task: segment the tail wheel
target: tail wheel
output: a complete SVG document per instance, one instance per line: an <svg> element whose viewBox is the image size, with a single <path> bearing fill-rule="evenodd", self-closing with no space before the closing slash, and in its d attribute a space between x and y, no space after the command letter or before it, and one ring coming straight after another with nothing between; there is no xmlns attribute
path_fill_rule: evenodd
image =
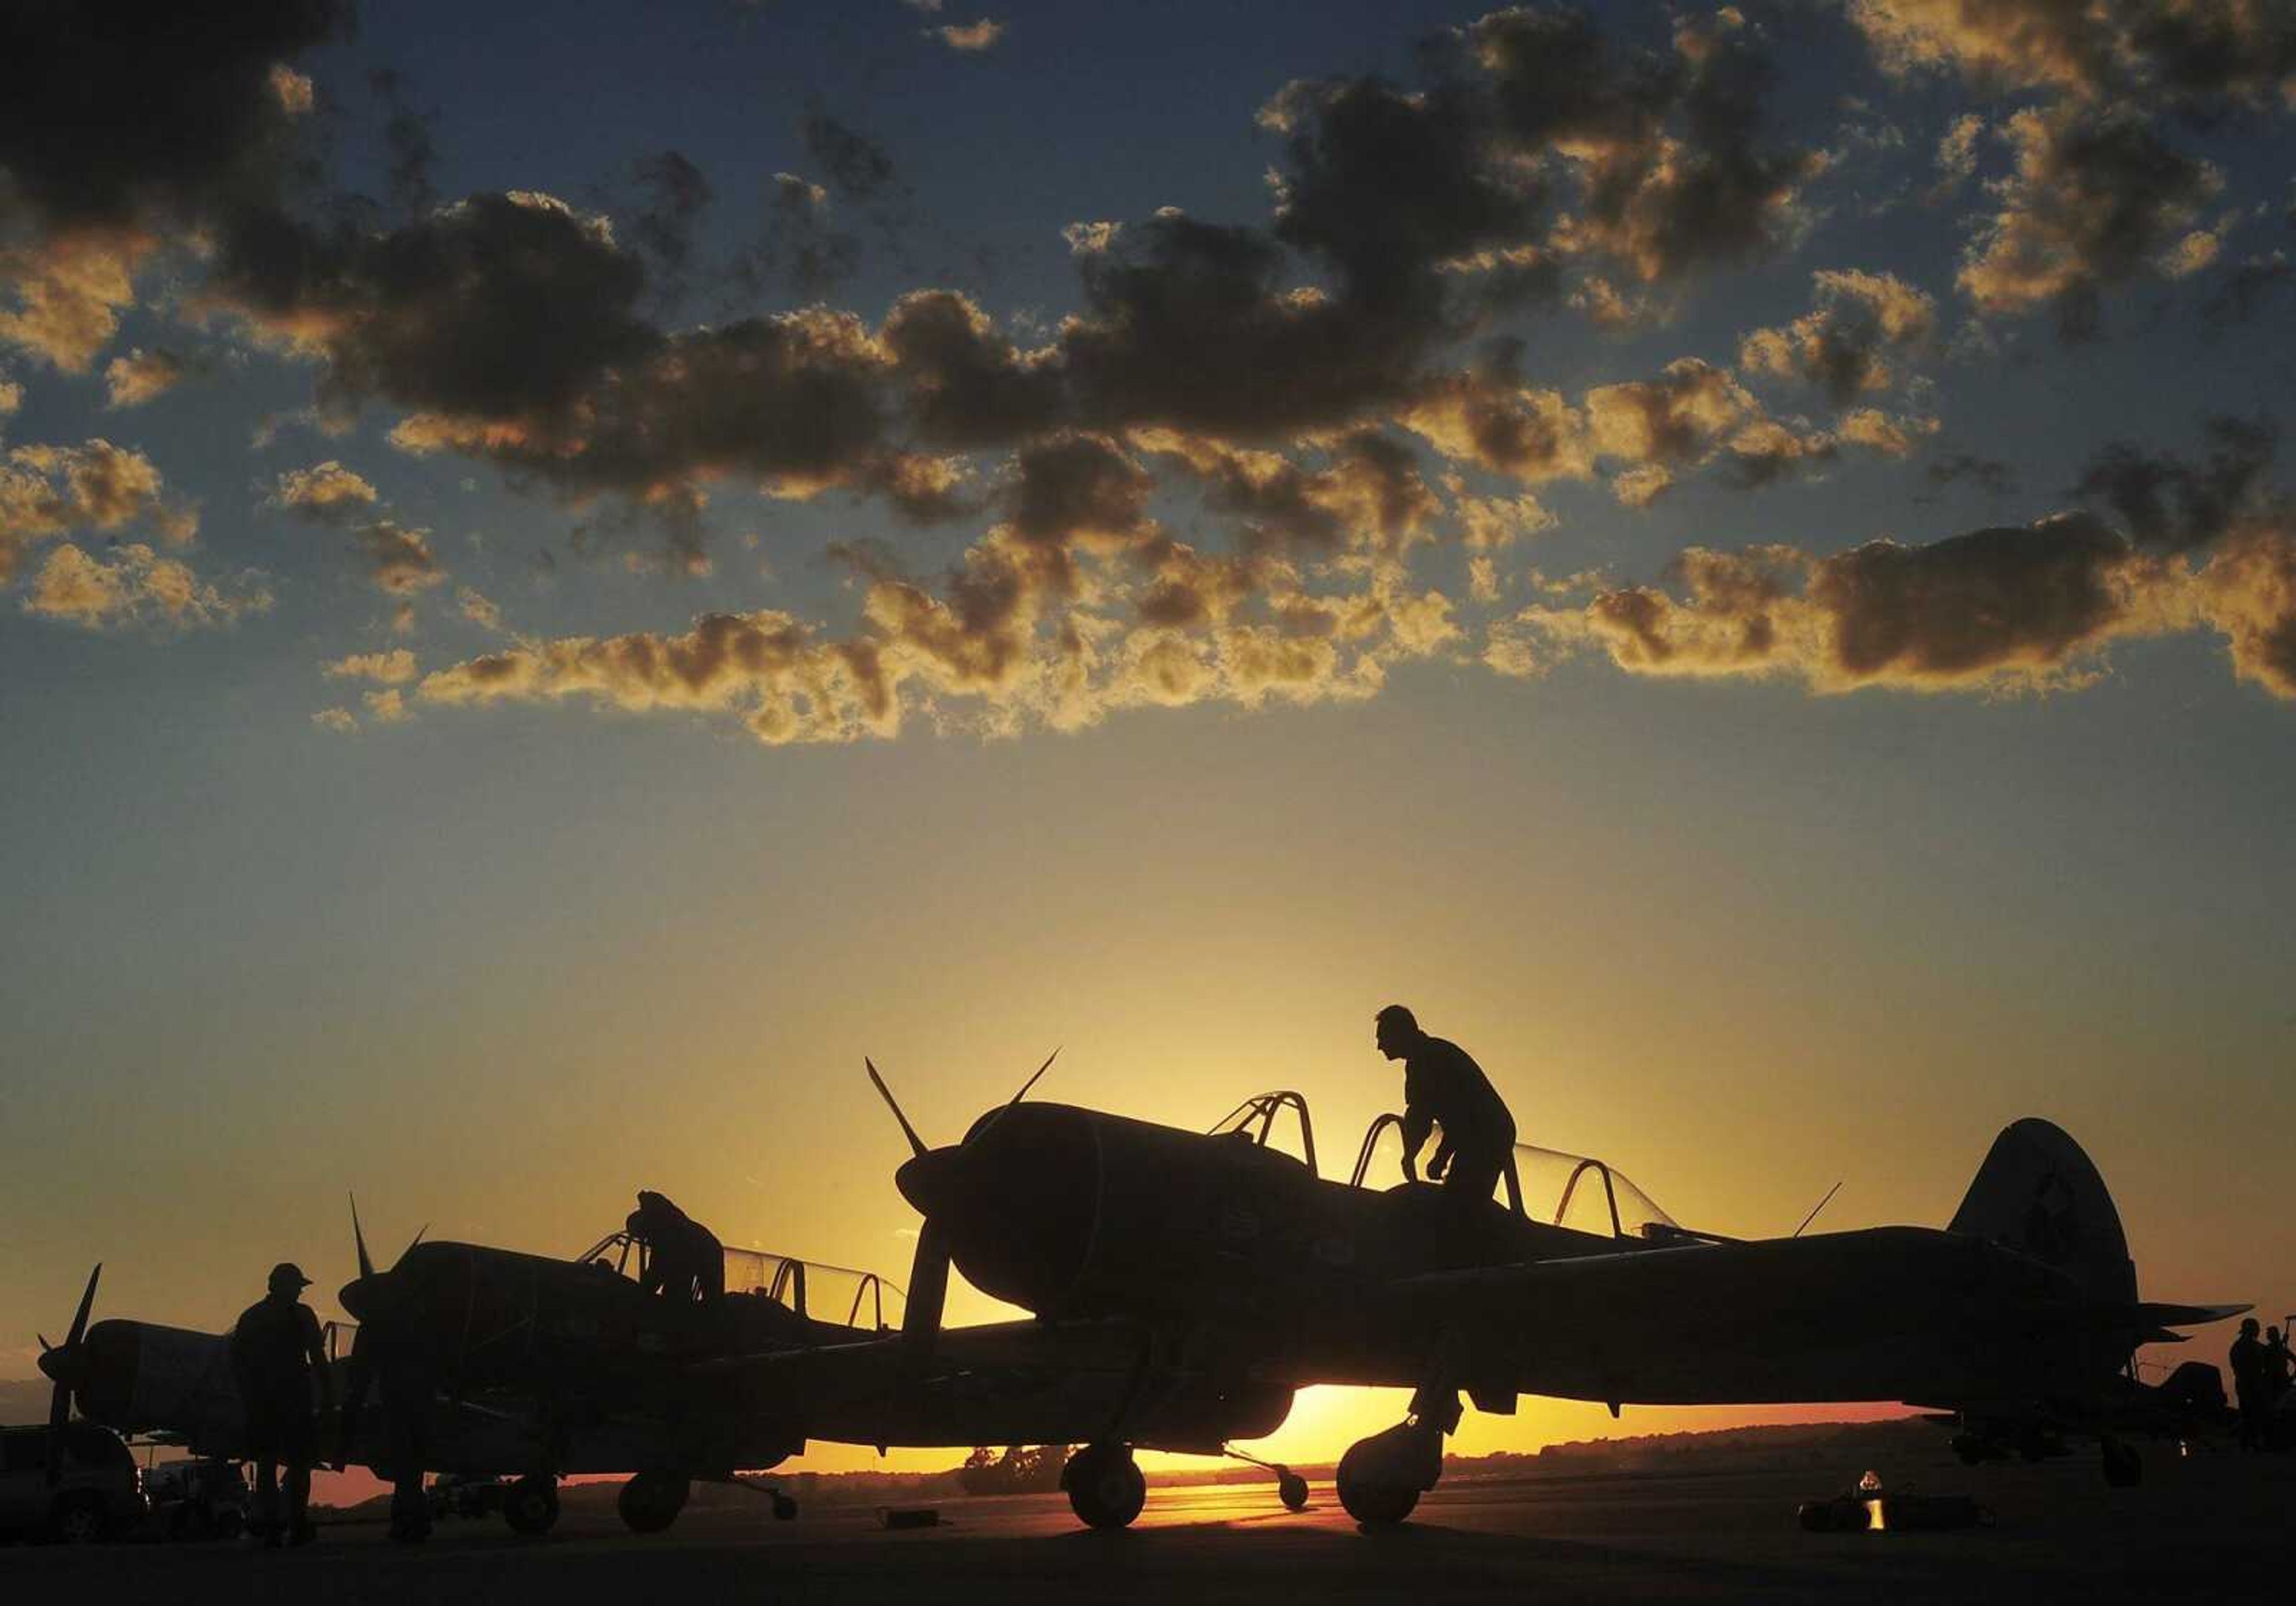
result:
<svg viewBox="0 0 2296 1606"><path fill-rule="evenodd" d="M543 1475L531 1475L520 1479L504 1495L502 1510L506 1522L512 1530L522 1535L537 1536L547 1532L554 1524L560 1513L560 1501L554 1478Z"/></svg>
<svg viewBox="0 0 2296 1606"><path fill-rule="evenodd" d="M1309 1500L1309 1487L1307 1480L1296 1473L1287 1471L1280 1474L1277 1486L1280 1501L1287 1510L1295 1512L1304 1512Z"/></svg>
<svg viewBox="0 0 2296 1606"><path fill-rule="evenodd" d="M1090 1446L1071 1458L1062 1474L1062 1482L1077 1518L1095 1528L1116 1529L1127 1527L1137 1517L1144 1504L1146 1484L1128 1446L1121 1445Z"/></svg>

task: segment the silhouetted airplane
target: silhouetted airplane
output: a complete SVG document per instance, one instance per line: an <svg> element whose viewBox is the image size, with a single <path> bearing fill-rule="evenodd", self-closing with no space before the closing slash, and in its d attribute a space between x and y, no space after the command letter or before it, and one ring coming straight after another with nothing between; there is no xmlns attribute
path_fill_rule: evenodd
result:
<svg viewBox="0 0 2296 1606"><path fill-rule="evenodd" d="M340 1296L358 1323L334 1366L340 1416L323 1427L339 1465L361 1464L394 1481L393 1532L419 1538L430 1526L421 1483L426 1471L514 1479L504 1516L519 1532L545 1532L558 1515L557 1479L569 1473L631 1473L619 1498L621 1517L636 1532L668 1528L685 1503L692 1480L774 1467L813 1438L889 1446L968 1447L984 1442L1072 1443L1098 1433L1121 1408L1142 1440L1204 1448L1273 1430L1290 1405L1289 1390L1230 1398L1177 1385L1143 1389L1135 1356L1088 1324L1053 1333L1021 1322L947 1333L934 1375L911 1376L884 1319L899 1312L900 1291L871 1274L734 1248L725 1250L727 1294L708 1306L644 1291L648 1245L624 1231L570 1260L419 1237L388 1271L374 1267L353 1213L359 1274ZM76 1402L82 1415L126 1433L157 1436L209 1455L243 1456L245 1426L226 1336L117 1318L88 1323L98 1277L92 1275L64 1343L43 1353L60 1420ZM1289 1503L1305 1505L1306 1485L1278 1468ZM776 1515L794 1514L794 1505L776 1495Z"/></svg>
<svg viewBox="0 0 2296 1606"><path fill-rule="evenodd" d="M1463 1391L1482 1410L1510 1413L1520 1394L1656 1405L1899 1401L2005 1415L2103 1403L2136 1344L2176 1326L2215 1321L2247 1307L2142 1303L2117 1213L2095 1169L2070 1136L2045 1120L2021 1119L2001 1133L1948 1228L1895 1226L1751 1241L1680 1227L1602 1161L1519 1147L1521 1205L1460 1199L1428 1184L1366 1187L1370 1164L1397 1118L1384 1116L1367 1134L1350 1184L1317 1176L1308 1109L1296 1093L1261 1094L1208 1135L1065 1105L1011 1103L981 1117L961 1143L933 1149L920 1139L871 1065L870 1072L913 1149L896 1184L922 1217L904 1336L913 1375L928 1373L951 1265L984 1291L1038 1314L1046 1332L1139 1355L1144 1386L1175 1356L1214 1392L1283 1394L1315 1383L1413 1388L1406 1420L1350 1447L1337 1470L1341 1504L1365 1524L1400 1521L1439 1476L1442 1438L1456 1425ZM1087 1523L1121 1525L1139 1509L1130 1446L1153 1443L1121 1409L1070 1463L1071 1501ZM2108 1437L2104 1467L2115 1483L2136 1477L2135 1454ZM1301 1157L1269 1143L1286 1113L1296 1117Z"/></svg>
<svg viewBox="0 0 2296 1606"><path fill-rule="evenodd" d="M634 1471L621 1508L631 1527L652 1531L674 1520L692 1479L770 1466L815 1438L883 1446L1082 1442L1062 1483L1083 1521L1123 1527L1145 1500L1136 1446L1219 1454L1281 1426L1297 1388L1326 1382L1414 1388L1406 1421L1351 1446L1338 1470L1341 1502L1364 1523L1400 1521L1436 1481L1462 1389L1483 1410L1511 1412L1519 1392L1643 1405L1901 1400L1998 1416L2100 1403L2139 1340L2245 1308L2141 1304L2112 1200L2079 1148L2047 1122L2023 1120L2004 1131L1948 1228L1893 1227L1750 1242L1680 1227L1602 1161L1519 1148L1517 1203L1464 1200L1429 1184L1366 1185L1398 1118L1374 1123L1348 1184L1319 1179L1307 1104L1295 1093L1260 1094L1207 1135L1068 1106L1013 1101L979 1119L961 1144L930 1149L869 1068L914 1151L895 1181L925 1217L900 1334L882 1337L884 1285L854 1274L842 1322L808 1314L824 1268L758 1256L715 1308L644 1293L631 1266L644 1247L618 1233L571 1263L472 1244L417 1242L387 1273L374 1270L356 1227L361 1274L341 1295L362 1324L345 1367L343 1455L397 1475L405 1531L417 1532L422 1470L522 1475L512 1523L546 1528L562 1473ZM236 1422L221 1339L127 1322L85 1326L94 1279L67 1343L42 1364L91 1417L124 1428ZM940 1326L950 1267L1036 1319L955 1330ZM1286 1505L1305 1504L1305 1484L1275 1466ZM1296 1120L1297 1158L1275 1141L1287 1116ZM2108 1476L2134 1470L2109 1439Z"/></svg>

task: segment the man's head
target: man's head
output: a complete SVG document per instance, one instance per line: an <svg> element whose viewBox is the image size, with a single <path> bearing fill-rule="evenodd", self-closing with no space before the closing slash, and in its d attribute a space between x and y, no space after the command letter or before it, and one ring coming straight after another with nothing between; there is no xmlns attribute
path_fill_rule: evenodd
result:
<svg viewBox="0 0 2296 1606"><path fill-rule="evenodd" d="M2265 1331L2266 1337L2268 1342L2276 1345L2282 1341L2282 1332L2278 1326L2267 1326Z"/></svg>
<svg viewBox="0 0 2296 1606"><path fill-rule="evenodd" d="M2243 1337L2252 1338L2257 1337L2259 1328L2259 1322L2252 1316L2243 1319L2240 1331Z"/></svg>
<svg viewBox="0 0 2296 1606"><path fill-rule="evenodd" d="M1375 1017L1376 1045L1380 1052L1390 1061L1406 1058L1424 1037L1410 1009L1398 1004L1382 1008Z"/></svg>
<svg viewBox="0 0 2296 1606"><path fill-rule="evenodd" d="M275 1266L269 1274L267 1287L272 1297L288 1299L299 1299L301 1289L311 1282L294 1264L283 1262Z"/></svg>

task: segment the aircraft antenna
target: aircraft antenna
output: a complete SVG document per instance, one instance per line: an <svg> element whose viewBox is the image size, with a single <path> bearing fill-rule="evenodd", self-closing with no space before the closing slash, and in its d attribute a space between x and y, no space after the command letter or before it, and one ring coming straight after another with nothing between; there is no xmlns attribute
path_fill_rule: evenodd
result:
<svg viewBox="0 0 2296 1606"><path fill-rule="evenodd" d="M1843 1184L1847 1178L1838 1181L1811 1209L1791 1236L1797 1239L1831 1200Z"/></svg>

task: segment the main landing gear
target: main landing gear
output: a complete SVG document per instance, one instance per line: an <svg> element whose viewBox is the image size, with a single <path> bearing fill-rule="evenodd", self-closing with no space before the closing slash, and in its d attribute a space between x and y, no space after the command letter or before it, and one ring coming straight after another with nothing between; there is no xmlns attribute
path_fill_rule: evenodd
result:
<svg viewBox="0 0 2296 1606"><path fill-rule="evenodd" d="M1415 1417L1357 1442L1344 1454L1336 1469L1336 1490L1342 1506L1357 1522L1370 1528L1399 1524L1412 1513L1422 1493L1434 1487L1440 1475L1443 1430L1433 1422Z"/></svg>
<svg viewBox="0 0 2296 1606"><path fill-rule="evenodd" d="M1138 1516L1145 1502L1146 1486L1129 1446L1119 1442L1090 1445L1070 1456L1062 1474L1061 1483L1078 1518L1090 1527L1105 1529L1125 1528Z"/></svg>
<svg viewBox="0 0 2296 1606"><path fill-rule="evenodd" d="M518 1479L504 1495L503 1513L507 1525L516 1533L536 1537L549 1531L560 1515L560 1503L555 1477L547 1473L535 1473Z"/></svg>
<svg viewBox="0 0 2296 1606"><path fill-rule="evenodd" d="M1343 1508L1366 1528L1399 1524L1412 1513L1421 1495L1432 1488L1440 1478L1444 1438L1457 1427L1463 1410L1456 1388L1431 1380L1415 1390L1405 1422L1355 1443L1343 1456L1336 1471L1336 1488ZM1431 1371L1433 1378L1456 1377L1457 1369L1439 1357Z"/></svg>
<svg viewBox="0 0 2296 1606"><path fill-rule="evenodd" d="M618 1497L618 1512L627 1527L636 1533L648 1534L664 1531L673 1524L689 1498L692 1483L684 1474L657 1471L638 1471L625 1483Z"/></svg>

